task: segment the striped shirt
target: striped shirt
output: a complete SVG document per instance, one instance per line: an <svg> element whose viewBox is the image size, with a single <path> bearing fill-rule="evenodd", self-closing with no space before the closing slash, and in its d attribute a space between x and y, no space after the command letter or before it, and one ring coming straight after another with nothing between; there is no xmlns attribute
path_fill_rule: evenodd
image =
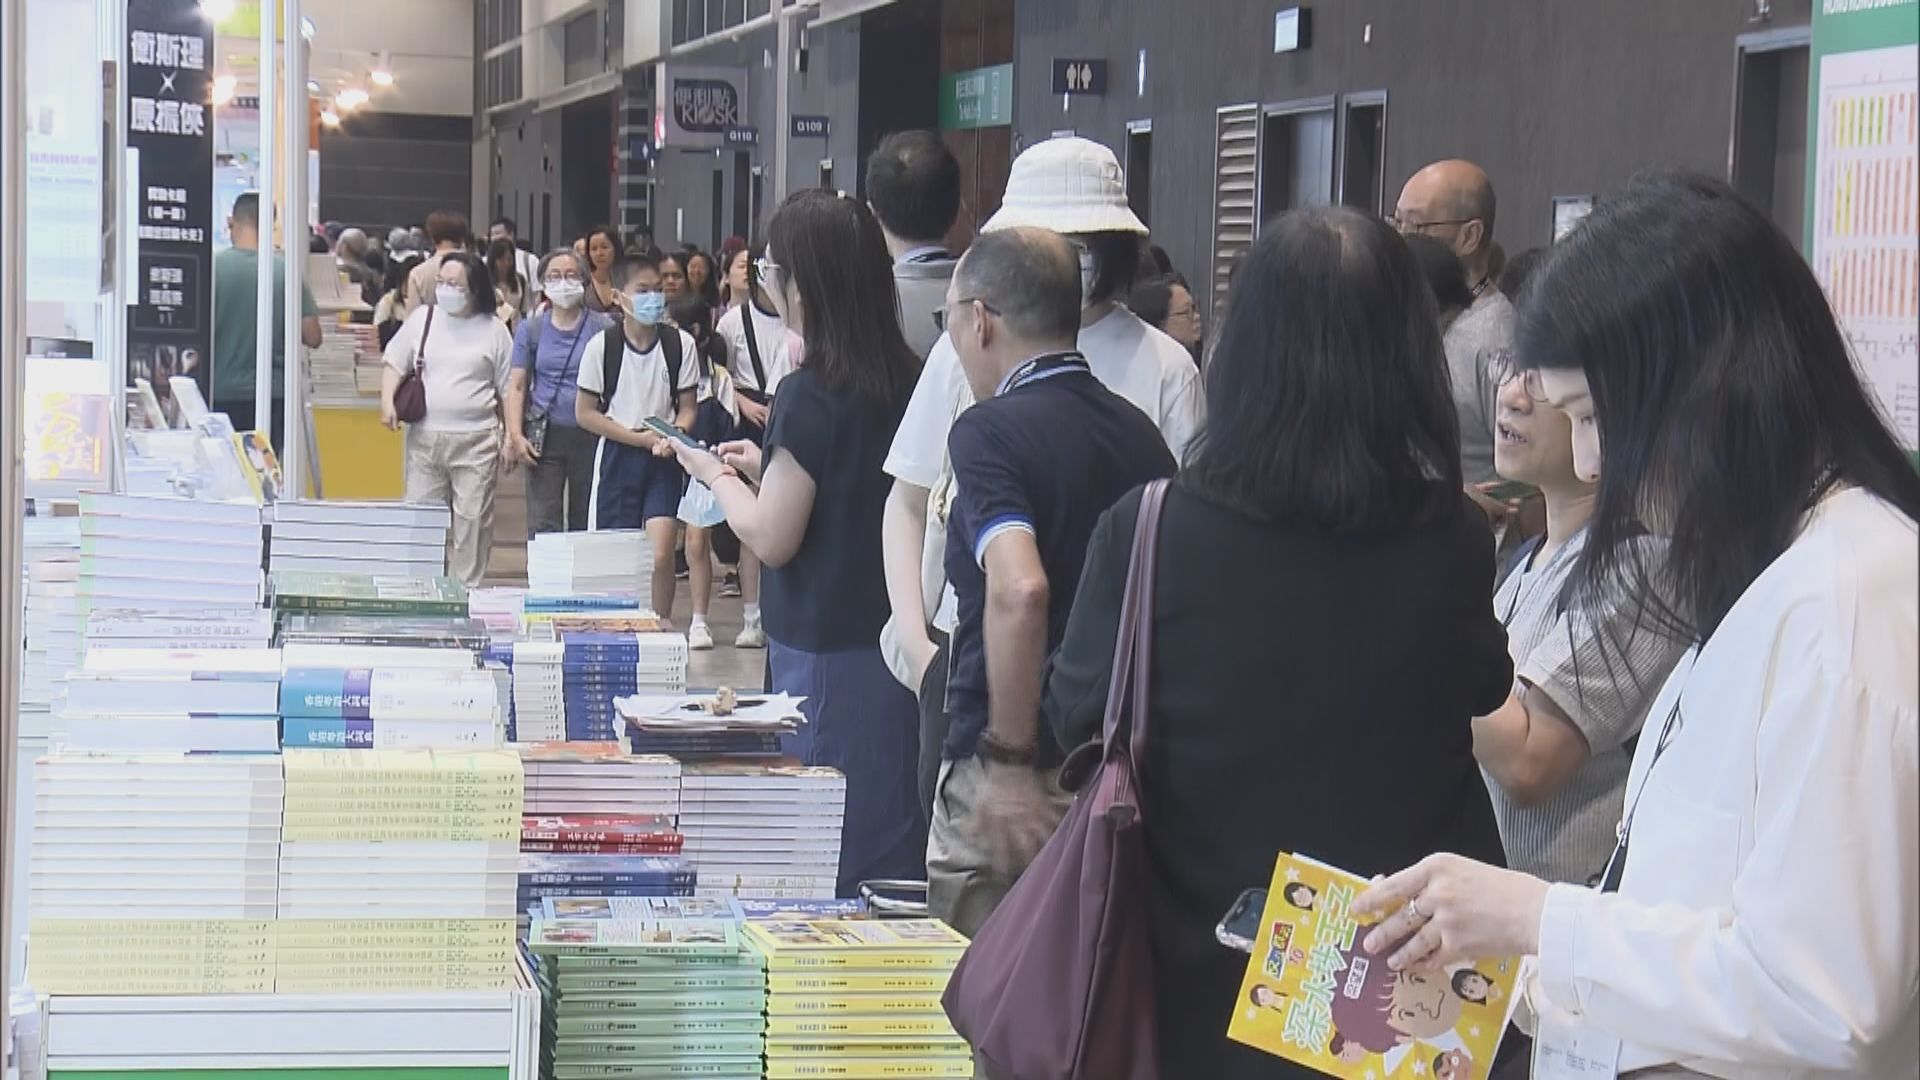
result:
<svg viewBox="0 0 1920 1080"><path fill-rule="evenodd" d="M1487 782L1510 866L1550 881L1585 883L1600 872L1612 851L1632 754L1631 740L1640 732L1650 704L1686 646L1662 633L1652 617L1632 603L1608 602L1596 615L1585 608L1567 608L1565 587L1587 537L1584 529L1549 557L1517 567L1495 591L1495 610L1505 624L1517 678L1549 697L1572 721L1589 744L1589 756L1576 773L1548 799L1529 808L1517 804L1490 773ZM1641 559L1657 560L1664 545L1647 537L1637 542Z"/></svg>

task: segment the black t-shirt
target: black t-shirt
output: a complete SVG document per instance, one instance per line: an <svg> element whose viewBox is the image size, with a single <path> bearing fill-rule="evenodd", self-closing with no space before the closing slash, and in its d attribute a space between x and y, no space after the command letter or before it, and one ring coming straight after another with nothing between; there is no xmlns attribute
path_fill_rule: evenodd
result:
<svg viewBox="0 0 1920 1080"><path fill-rule="evenodd" d="M765 458L770 462L776 449L785 449L815 482L816 492L805 534L795 557L784 566L764 568L762 608L768 635L781 644L813 653L877 646L879 634L890 612L881 553L882 512L892 483L882 466L907 402L891 405L851 393L829 390L814 373L802 367L782 380L773 404L765 440Z"/></svg>
<svg viewBox="0 0 1920 1080"><path fill-rule="evenodd" d="M952 721L943 756L956 760L971 757L988 720L988 693L983 628L987 583L982 563L987 543L1011 528L1033 533L1049 583L1048 651L1061 641L1079 581L1089 538L1102 514L1126 492L1148 481L1173 475L1177 465L1152 419L1099 382L1080 362L1068 367L1043 368L1037 375L962 413L948 437L955 481L955 497L949 520L945 566L957 597L957 619L952 641L947 703ZM1040 728L1041 763L1053 765L1062 757L1045 725Z"/></svg>

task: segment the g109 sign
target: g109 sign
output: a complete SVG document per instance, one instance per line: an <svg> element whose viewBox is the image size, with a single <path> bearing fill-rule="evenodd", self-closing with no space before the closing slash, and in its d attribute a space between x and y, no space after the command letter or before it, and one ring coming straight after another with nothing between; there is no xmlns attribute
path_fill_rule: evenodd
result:
<svg viewBox="0 0 1920 1080"><path fill-rule="evenodd" d="M744 126L741 113L739 92L731 83L721 79L701 78L674 78L673 83L672 108L676 126L688 133L724 136L728 131Z"/></svg>

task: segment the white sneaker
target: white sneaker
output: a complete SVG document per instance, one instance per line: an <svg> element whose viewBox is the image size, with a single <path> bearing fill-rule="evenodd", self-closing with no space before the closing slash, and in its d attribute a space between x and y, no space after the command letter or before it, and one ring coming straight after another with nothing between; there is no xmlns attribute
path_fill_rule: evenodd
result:
<svg viewBox="0 0 1920 1080"><path fill-rule="evenodd" d="M715 646L714 640L707 625L703 623L691 625L688 634L689 649L696 651L712 650Z"/></svg>
<svg viewBox="0 0 1920 1080"><path fill-rule="evenodd" d="M735 647L741 649L763 649L767 647L767 639L764 631L758 621L748 622L737 636L734 643Z"/></svg>

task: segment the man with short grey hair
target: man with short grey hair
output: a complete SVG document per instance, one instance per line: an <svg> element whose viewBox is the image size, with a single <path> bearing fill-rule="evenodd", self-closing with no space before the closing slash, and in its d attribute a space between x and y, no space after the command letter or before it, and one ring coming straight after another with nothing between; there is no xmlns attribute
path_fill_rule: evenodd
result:
<svg viewBox="0 0 1920 1080"><path fill-rule="evenodd" d="M977 404L957 417L948 442L955 484L946 537L945 569L958 601L945 701L951 719L935 794L928 858L930 911L968 935L975 933L1058 825L1071 801L1057 781L1064 754L1040 719L1044 661L1063 636L1090 537L1108 508L1135 486L1174 474L1176 463L1151 417L1098 381L1075 345L1080 328L1082 290L1077 252L1062 236L1040 228L1017 227L979 236L961 261L950 285L942 320Z"/></svg>

